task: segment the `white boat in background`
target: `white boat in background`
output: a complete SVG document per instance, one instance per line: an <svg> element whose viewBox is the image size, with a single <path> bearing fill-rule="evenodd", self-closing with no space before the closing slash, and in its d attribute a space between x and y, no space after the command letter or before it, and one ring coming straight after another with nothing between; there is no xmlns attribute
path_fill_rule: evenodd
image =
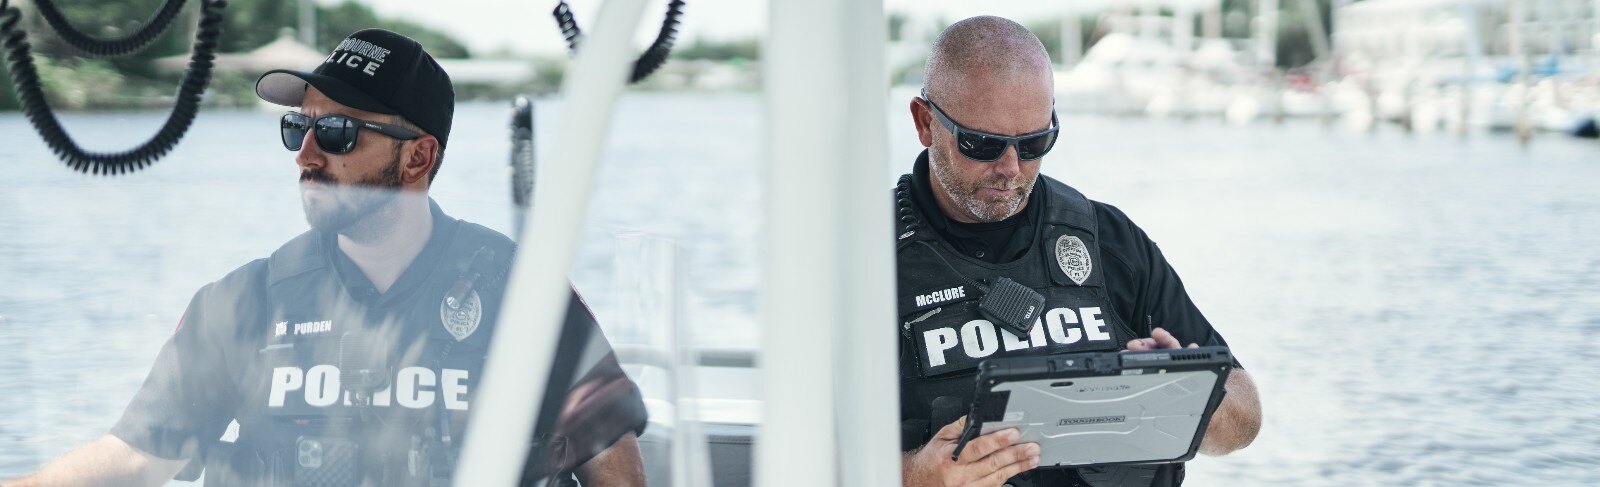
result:
<svg viewBox="0 0 1600 487"><path fill-rule="evenodd" d="M1498 0L1369 0L1335 8L1334 42L1349 75L1342 81L1370 85L1372 119L1395 122L1422 133L1438 129L1513 131L1522 119L1531 130L1566 131L1582 116L1600 106L1594 93L1600 60L1600 4L1590 0L1508 1ZM1344 99L1339 109L1359 111L1360 102ZM1351 119L1367 115L1345 110Z"/></svg>
<svg viewBox="0 0 1600 487"><path fill-rule="evenodd" d="M1058 105L1063 111L1109 115L1146 115L1158 118L1183 118L1197 116L1217 116L1233 111L1242 100L1256 100L1259 96L1259 76L1241 60L1244 55L1224 39L1205 39L1194 52L1181 52L1166 42L1113 31L1087 50L1081 60L1069 69L1057 70L1055 77Z"/></svg>

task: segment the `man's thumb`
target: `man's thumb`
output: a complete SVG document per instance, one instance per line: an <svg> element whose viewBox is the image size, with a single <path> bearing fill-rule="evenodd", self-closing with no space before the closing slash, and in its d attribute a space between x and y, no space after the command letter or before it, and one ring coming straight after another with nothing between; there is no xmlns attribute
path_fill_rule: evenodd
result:
<svg viewBox="0 0 1600 487"><path fill-rule="evenodd" d="M941 428L936 435L936 438L953 441L959 440L965 427L967 416L962 416Z"/></svg>

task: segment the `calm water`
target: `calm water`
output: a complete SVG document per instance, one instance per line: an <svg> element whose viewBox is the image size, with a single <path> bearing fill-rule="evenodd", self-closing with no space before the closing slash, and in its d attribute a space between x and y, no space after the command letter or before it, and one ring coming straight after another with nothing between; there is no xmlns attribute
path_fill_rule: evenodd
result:
<svg viewBox="0 0 1600 487"><path fill-rule="evenodd" d="M1204 458L1190 464L1190 485L1600 484L1600 266L1600 143L1545 137L1524 151L1506 137L1348 133L1310 125L1227 127L1215 123L1083 118L1063 120L1066 134L1045 171L1127 211L1161 245L1201 307L1233 346L1261 388L1267 419L1255 445L1223 459ZM20 117L0 116L0 283L0 475L18 474L105 431L120 413L196 289L302 231L292 158L276 141L274 112L208 112L174 154L147 172L111 179L83 177L56 164ZM752 348L757 342L758 237L762 227L762 109L758 95L639 95L623 99L574 278L604 322L618 301L611 291L613 234L636 231L671 237L681 246L688 322L700 344ZM459 107L452 144L433 193L447 212L504 231L510 230L505 107L499 103ZM68 115L67 126L94 147L115 149L147 136L165 113ZM892 168L861 175L884 179L886 195L894 174L907 170L918 149L901 101L891 102ZM542 103L539 134L553 136L553 104Z"/></svg>

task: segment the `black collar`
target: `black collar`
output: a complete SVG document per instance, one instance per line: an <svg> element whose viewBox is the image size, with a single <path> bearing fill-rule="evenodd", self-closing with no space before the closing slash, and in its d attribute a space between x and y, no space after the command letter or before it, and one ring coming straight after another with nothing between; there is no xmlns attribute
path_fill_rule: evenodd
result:
<svg viewBox="0 0 1600 487"><path fill-rule="evenodd" d="M1031 246L1031 238L1038 223L1038 216L1045 202L1043 197L1044 187L1042 177L1036 183L1027 205L1018 214L999 222L981 223L962 223L950 219L938 205L931 183L931 173L928 149L919 154L913 167L912 188L912 198L919 212L924 215L929 226L961 253L976 257L977 251L984 251L982 259L991 262L1008 262L1018 257ZM1012 232L1003 244L995 245L983 236L1005 228L1013 228Z"/></svg>

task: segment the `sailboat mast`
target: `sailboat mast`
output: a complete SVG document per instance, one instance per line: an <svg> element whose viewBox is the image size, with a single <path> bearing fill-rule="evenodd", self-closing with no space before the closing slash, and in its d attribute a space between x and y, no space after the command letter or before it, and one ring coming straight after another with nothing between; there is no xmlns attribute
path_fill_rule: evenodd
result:
<svg viewBox="0 0 1600 487"><path fill-rule="evenodd" d="M298 25L297 31L300 42L305 45L315 48L317 46L316 41L316 6L314 0L299 0Z"/></svg>

